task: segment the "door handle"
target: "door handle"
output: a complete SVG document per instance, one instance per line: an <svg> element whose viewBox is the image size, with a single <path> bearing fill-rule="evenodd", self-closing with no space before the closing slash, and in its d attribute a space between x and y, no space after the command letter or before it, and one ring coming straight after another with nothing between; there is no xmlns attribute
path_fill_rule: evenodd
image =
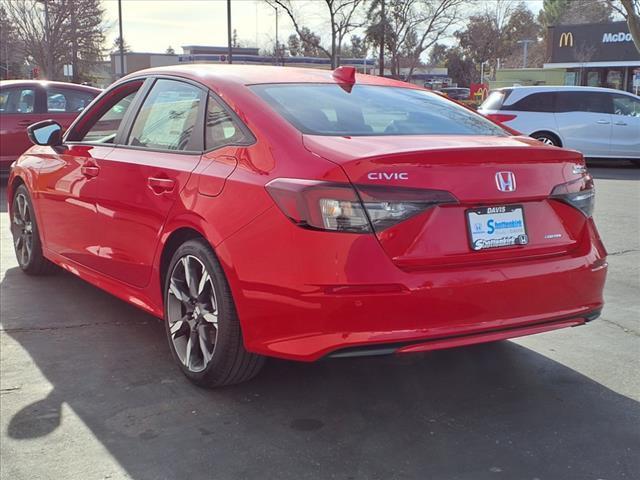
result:
<svg viewBox="0 0 640 480"><path fill-rule="evenodd" d="M618 122L616 122L615 125L624 126L628 125L627 124L627 123L620 121Z"/></svg>
<svg viewBox="0 0 640 480"><path fill-rule="evenodd" d="M96 165L88 164L86 164L81 166L81 172L85 177L90 178L96 177L99 173L100 172L100 168Z"/></svg>
<svg viewBox="0 0 640 480"><path fill-rule="evenodd" d="M18 122L18 126L25 127L27 127L33 123L29 120L23 120Z"/></svg>
<svg viewBox="0 0 640 480"><path fill-rule="evenodd" d="M610 122L606 120L599 120L595 123L600 124L609 124Z"/></svg>
<svg viewBox="0 0 640 480"><path fill-rule="evenodd" d="M167 178L153 177L148 177L148 185L154 193L158 194L167 193L173 191L175 184L175 180Z"/></svg>

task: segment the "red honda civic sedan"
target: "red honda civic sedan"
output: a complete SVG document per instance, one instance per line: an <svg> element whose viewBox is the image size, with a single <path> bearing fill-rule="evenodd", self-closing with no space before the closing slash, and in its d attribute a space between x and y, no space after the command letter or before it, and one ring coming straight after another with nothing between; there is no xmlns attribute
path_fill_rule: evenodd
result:
<svg viewBox="0 0 640 480"><path fill-rule="evenodd" d="M443 97L406 83L356 73L347 67L331 71L274 67L189 65L139 71L119 81L94 100L65 133L54 121L39 122L28 130L35 145L14 164L7 189L18 264L27 274L43 274L58 266L164 320L170 348L182 371L198 385L217 386L245 381L258 373L266 355L308 362L323 358L426 351L504 339L583 324L599 316L607 267L606 252L593 222L594 188L581 154L508 133L487 119Z"/></svg>

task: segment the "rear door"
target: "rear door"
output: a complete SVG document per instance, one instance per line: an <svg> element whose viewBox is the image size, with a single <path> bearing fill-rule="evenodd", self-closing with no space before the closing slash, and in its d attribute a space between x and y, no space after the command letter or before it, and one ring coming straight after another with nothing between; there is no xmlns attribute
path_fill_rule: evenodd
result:
<svg viewBox="0 0 640 480"><path fill-rule="evenodd" d="M577 150L589 157L609 156L611 151L612 123L612 116L613 108L610 94L604 92L586 91L561 91L556 93L556 109L555 118L562 137L564 147Z"/></svg>
<svg viewBox="0 0 640 480"><path fill-rule="evenodd" d="M99 261L96 269L105 274L136 287L144 287L150 279L155 251L164 222L191 174L200 161L203 149L204 114L206 95L204 88L186 81L166 78L147 79L144 96L137 112L121 137L116 140L117 145L111 153L97 162L99 170L97 208L101 221L100 225L101 239Z"/></svg>
<svg viewBox="0 0 640 480"><path fill-rule="evenodd" d="M640 99L635 98L628 95L617 94L613 94L613 118L611 148L611 155L627 158L640 159Z"/></svg>

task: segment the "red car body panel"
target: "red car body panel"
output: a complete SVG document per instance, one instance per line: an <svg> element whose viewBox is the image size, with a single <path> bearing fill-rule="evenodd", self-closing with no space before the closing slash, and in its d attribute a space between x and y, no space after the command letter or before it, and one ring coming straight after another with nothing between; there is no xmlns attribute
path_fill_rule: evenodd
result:
<svg viewBox="0 0 640 480"><path fill-rule="evenodd" d="M66 130L78 116L79 112L46 112L46 93L49 88L61 89L91 94L95 98L102 90L92 87L62 82L55 82L31 80L11 80L0 82L0 92L10 88L29 88L35 91L34 109L33 113L10 113L0 112L0 170L5 171L9 169L10 164L14 161L32 145L27 135L26 128L32 124L47 119L52 119L57 122Z"/></svg>
<svg viewBox="0 0 640 480"><path fill-rule="evenodd" d="M245 146L228 146L197 155L153 152L110 145L98 146L34 147L21 157L11 174L8 191L9 202L17 182L25 182L32 196L47 257L76 275L157 316L163 316L162 282L167 252L175 238L196 233L208 240L220 261L232 291L247 350L261 354L306 361L351 349L389 346L393 352L424 351L536 333L585 323L603 306L602 294L606 273L606 252L592 219L570 206L549 197L553 187L580 177L574 169L585 165L579 153L543 145L525 137L411 136L328 137L303 134L277 114L246 86L255 83L336 83L330 71L240 66L201 66L171 67L136 73L120 82L153 74L186 79L201 83L221 97L254 134L255 143ZM458 204L437 206L381 232L364 234L309 230L293 224L278 207L264 186L277 178L301 178L362 185L374 184L368 173L380 171L409 173L410 182L390 179L385 185L449 190L458 200ZM531 240L528 245L475 252L469 246L465 216L467 208L515 203L523 206ZM517 192L497 192L493 178L497 170L511 170L519 179ZM357 75L357 84L415 87L388 79ZM173 180L171 190L156 191L148 179ZM88 178L82 167L96 166L98 174ZM96 105L108 98L109 90L96 100Z"/></svg>

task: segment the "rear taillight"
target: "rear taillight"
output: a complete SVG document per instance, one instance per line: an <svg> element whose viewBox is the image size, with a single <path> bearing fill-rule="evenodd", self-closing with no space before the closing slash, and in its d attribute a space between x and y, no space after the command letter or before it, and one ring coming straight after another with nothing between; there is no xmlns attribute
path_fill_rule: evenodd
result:
<svg viewBox="0 0 640 480"><path fill-rule="evenodd" d="M411 217L435 205L446 203L457 203L456 198L448 192L407 188L391 188L363 185L357 185L355 189L349 184L297 179L276 179L267 184L266 189L284 214L297 225L306 228L344 232L360 233L379 232Z"/></svg>
<svg viewBox="0 0 640 480"><path fill-rule="evenodd" d="M486 114L487 118L499 123L503 123L514 120L517 116L518 115L508 114Z"/></svg>
<svg viewBox="0 0 640 480"><path fill-rule="evenodd" d="M575 180L558 185L551 191L551 198L564 202L578 209L588 217L592 216L595 204L595 191L593 178L587 174Z"/></svg>

